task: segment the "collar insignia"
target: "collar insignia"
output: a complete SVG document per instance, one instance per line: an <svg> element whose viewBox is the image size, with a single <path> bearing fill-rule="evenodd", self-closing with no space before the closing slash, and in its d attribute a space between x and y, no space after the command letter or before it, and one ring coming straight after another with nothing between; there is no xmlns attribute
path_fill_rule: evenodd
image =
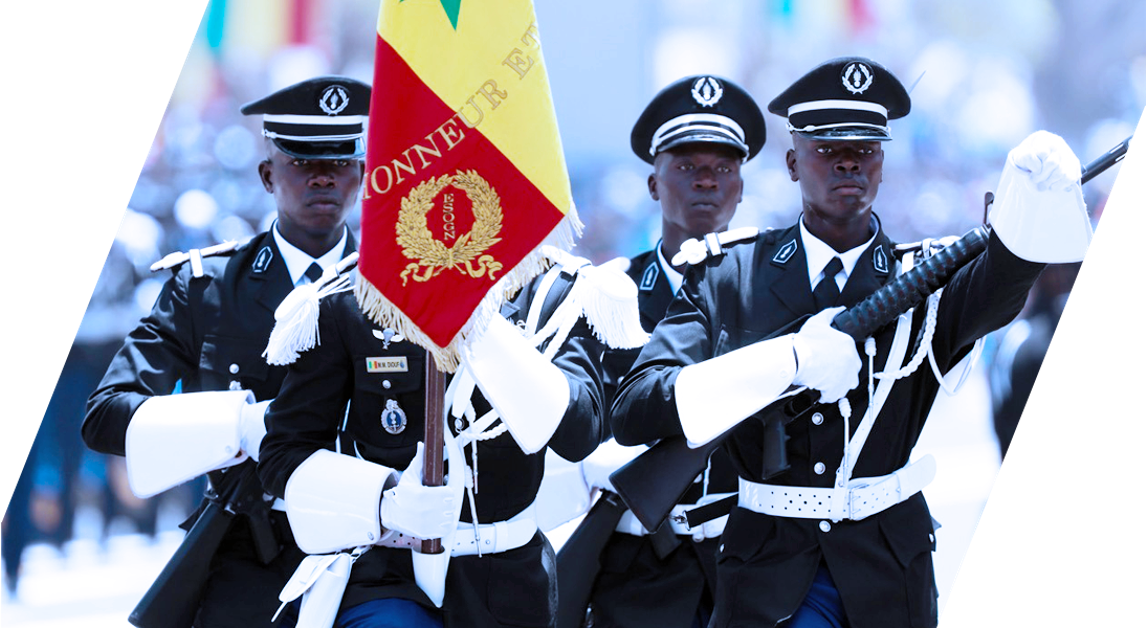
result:
<svg viewBox="0 0 1147 629"><path fill-rule="evenodd" d="M639 287L641 291L645 292L652 291L659 275L658 263L655 261L649 264L643 273L641 282Z"/></svg>
<svg viewBox="0 0 1147 629"><path fill-rule="evenodd" d="M267 271L274 256L272 248L268 245L264 245L258 252L252 265L252 269L254 273L262 274Z"/></svg>
<svg viewBox="0 0 1147 629"><path fill-rule="evenodd" d="M793 239L781 246L771 261L776 264L785 265L797 250L798 246L796 238Z"/></svg>
<svg viewBox="0 0 1147 629"><path fill-rule="evenodd" d="M884 250L882 245L878 245L874 250L873 255L873 263L876 271L882 274L887 274L889 270L888 258Z"/></svg>

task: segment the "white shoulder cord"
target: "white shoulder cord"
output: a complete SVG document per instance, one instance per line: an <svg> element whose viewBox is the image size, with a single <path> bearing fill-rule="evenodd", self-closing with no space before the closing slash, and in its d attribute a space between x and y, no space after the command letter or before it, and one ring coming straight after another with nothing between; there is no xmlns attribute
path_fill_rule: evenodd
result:
<svg viewBox="0 0 1147 629"><path fill-rule="evenodd" d="M496 438L508 430L508 426L503 423L491 428L500 418L495 410L491 409L475 422L476 415L471 399L475 386L473 379L465 375L462 367L454 377L446 393L446 399L454 400L463 395L466 403L462 411L469 425L458 433L459 451L464 450L466 445L472 444L472 464L465 466L465 487L468 495L476 542L480 542L479 523L476 510L476 500L478 476L478 442ZM551 360L566 339L582 313L580 301L577 297L578 287L583 284L575 280L571 294L558 306L545 327L529 337L534 346L540 346L548 337L553 336L543 355ZM542 279L527 315L526 331L536 328L545 300L561 269L555 265ZM481 544L477 544L478 556L482 555ZM458 384L465 380L464 386ZM460 406L452 404L453 409Z"/></svg>
<svg viewBox="0 0 1147 629"><path fill-rule="evenodd" d="M841 465L838 469L833 495L833 512L839 514L844 514L844 504L853 470L873 425L883 406L895 381L911 374L918 368L931 345L931 339L934 333L939 297L938 292L929 297L924 334L920 347L909 363L892 371L888 371L896 365L900 365L908 345L913 309L899 316L898 324L884 372L874 373L874 360L876 353L875 341L871 336L865 340L865 352L868 357L868 408L855 435L851 436L851 406L847 398L842 398L838 404L844 423L844 451ZM905 271L912 267L912 259L909 255L901 268ZM881 382L878 388L874 384L878 378Z"/></svg>

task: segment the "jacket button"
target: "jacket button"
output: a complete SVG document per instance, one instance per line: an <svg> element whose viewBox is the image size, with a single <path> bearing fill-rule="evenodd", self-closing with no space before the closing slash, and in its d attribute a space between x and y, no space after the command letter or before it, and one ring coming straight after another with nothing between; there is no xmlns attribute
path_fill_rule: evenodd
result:
<svg viewBox="0 0 1147 629"><path fill-rule="evenodd" d="M383 388L385 389L389 389L392 387L392 383L388 380L384 380L382 383Z"/></svg>
<svg viewBox="0 0 1147 629"><path fill-rule="evenodd" d="M827 521L823 520L819 522L819 527L822 532L827 533L831 530L831 524Z"/></svg>
<svg viewBox="0 0 1147 629"><path fill-rule="evenodd" d="M812 415L811 420L814 425L820 425L824 422L824 418L823 413L817 412Z"/></svg>
<svg viewBox="0 0 1147 629"><path fill-rule="evenodd" d="M815 474L820 475L824 473L826 468L822 462L817 462L814 466L814 470Z"/></svg>
<svg viewBox="0 0 1147 629"><path fill-rule="evenodd" d="M236 374L238 373L240 369L238 364L232 363L229 367L229 372L232 374Z"/></svg>
<svg viewBox="0 0 1147 629"><path fill-rule="evenodd" d="M229 382L229 390L233 391L237 391L242 389L242 384L238 381L233 381L235 380Z"/></svg>

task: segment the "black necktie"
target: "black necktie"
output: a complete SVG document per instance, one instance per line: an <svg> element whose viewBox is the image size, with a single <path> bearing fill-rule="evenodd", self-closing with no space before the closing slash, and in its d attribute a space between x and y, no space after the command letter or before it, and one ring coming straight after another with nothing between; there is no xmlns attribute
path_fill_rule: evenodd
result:
<svg viewBox="0 0 1147 629"><path fill-rule="evenodd" d="M317 262L313 262L303 274L313 283L318 281L322 274L323 270Z"/></svg>
<svg viewBox="0 0 1147 629"><path fill-rule="evenodd" d="M841 261L838 257L833 257L826 265L823 270L824 276L813 291L814 302L816 310L818 311L835 306L840 296L840 293L836 282L835 277L842 269L843 265Z"/></svg>

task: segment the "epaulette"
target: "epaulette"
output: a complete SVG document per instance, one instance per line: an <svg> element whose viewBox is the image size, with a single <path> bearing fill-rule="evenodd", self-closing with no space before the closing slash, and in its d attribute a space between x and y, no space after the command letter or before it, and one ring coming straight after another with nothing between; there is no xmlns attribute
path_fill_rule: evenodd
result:
<svg viewBox="0 0 1147 629"><path fill-rule="evenodd" d="M936 239L925 239L921 241L913 243L900 244L893 246L893 251L896 256L900 257L909 252L916 253L924 250L928 250L933 253L937 250L947 247L959 240L959 236L954 235Z"/></svg>
<svg viewBox="0 0 1147 629"><path fill-rule="evenodd" d="M698 264L713 256L721 255L723 251L722 246L756 238L761 231L754 227L743 227L721 232L714 232L707 234L701 239L689 239L682 243L680 250L673 257L670 263L674 266L679 266L683 264Z"/></svg>
<svg viewBox="0 0 1147 629"><path fill-rule="evenodd" d="M894 245L892 248L894 259L900 261L902 266L901 272L906 271L922 260L951 245L961 238L953 235L935 239L929 238L918 242Z"/></svg>
<svg viewBox="0 0 1147 629"><path fill-rule="evenodd" d="M232 253L239 248L240 244L236 239L201 249L192 249L187 252L172 252L150 266L150 270L154 272L167 269L171 269L190 261L192 265L192 277L202 277L204 273L202 262L203 258Z"/></svg>
<svg viewBox="0 0 1147 629"><path fill-rule="evenodd" d="M637 302L637 287L619 266L621 262L629 263L627 258L617 258L595 267L590 260L549 246L543 248L544 253L553 263L536 288L526 322L526 328L538 343L560 332L563 338L550 340L550 347L556 349L564 340L578 317L584 316L595 336L609 347L623 349L643 346L650 336L642 329ZM559 273L574 277L573 286L551 312L543 313Z"/></svg>
<svg viewBox="0 0 1147 629"><path fill-rule="evenodd" d="M267 347L262 355L270 365L286 365L294 362L302 352L313 348L318 341L319 302L323 297L353 288L349 272L356 268L359 254L354 252L325 270L317 281L299 286L286 296L275 311L275 325L270 335Z"/></svg>

